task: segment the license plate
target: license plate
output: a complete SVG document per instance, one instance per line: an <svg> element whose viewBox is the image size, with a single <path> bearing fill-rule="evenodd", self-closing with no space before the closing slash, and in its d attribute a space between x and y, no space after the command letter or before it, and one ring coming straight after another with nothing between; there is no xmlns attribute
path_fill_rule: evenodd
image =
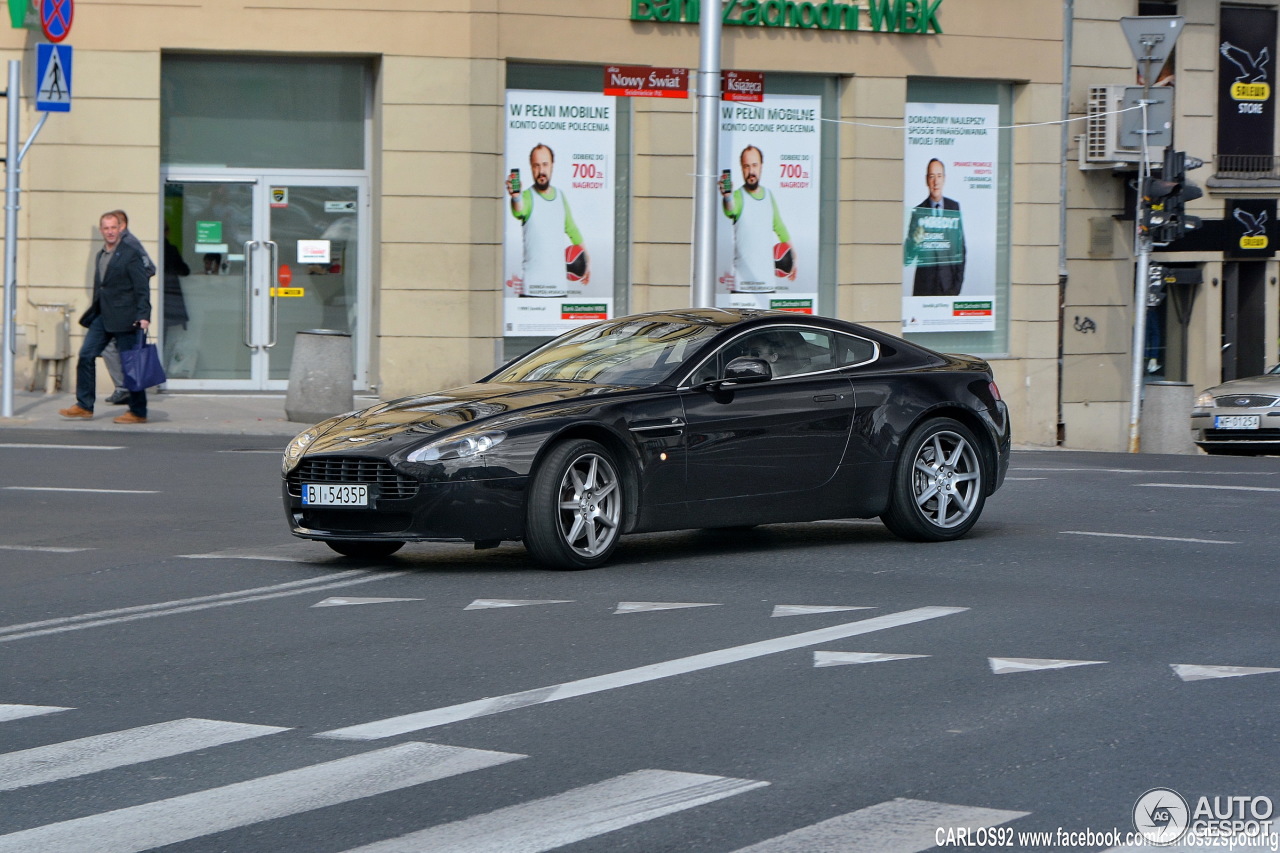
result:
<svg viewBox="0 0 1280 853"><path fill-rule="evenodd" d="M1231 416L1217 415L1214 424L1217 429L1255 430L1260 428L1260 417L1257 415L1241 415Z"/></svg>
<svg viewBox="0 0 1280 853"><path fill-rule="evenodd" d="M302 485L302 501L304 505L319 506L368 506L368 486L364 484L312 483L307 483Z"/></svg>

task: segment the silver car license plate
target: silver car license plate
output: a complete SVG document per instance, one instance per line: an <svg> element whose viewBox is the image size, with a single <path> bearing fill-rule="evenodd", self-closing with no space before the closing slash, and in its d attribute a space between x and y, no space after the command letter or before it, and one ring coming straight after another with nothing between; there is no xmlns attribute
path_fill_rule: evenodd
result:
<svg viewBox="0 0 1280 853"><path fill-rule="evenodd" d="M1260 429L1260 417L1257 415L1219 415L1215 417L1214 426L1218 429L1255 430Z"/></svg>
<svg viewBox="0 0 1280 853"><path fill-rule="evenodd" d="M368 486L364 484L318 483L305 483L302 487L302 501L304 505L319 506L368 506Z"/></svg>

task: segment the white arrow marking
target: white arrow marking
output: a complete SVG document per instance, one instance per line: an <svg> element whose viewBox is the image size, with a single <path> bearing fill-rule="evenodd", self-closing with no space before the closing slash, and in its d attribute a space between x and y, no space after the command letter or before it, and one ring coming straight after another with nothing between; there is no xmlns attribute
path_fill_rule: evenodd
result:
<svg viewBox="0 0 1280 853"><path fill-rule="evenodd" d="M641 612L704 607L721 605L709 603L685 603L663 602L620 602L615 610L614 614Z"/></svg>
<svg viewBox="0 0 1280 853"><path fill-rule="evenodd" d="M1096 661L1053 659L995 658L988 658L991 669L994 674L1005 674L1023 672L1066 668L1107 663L1107 661Z"/></svg>
<svg viewBox="0 0 1280 853"><path fill-rule="evenodd" d="M517 607L535 605L566 603L572 603L572 600L508 600L486 599L477 599L463 609L470 610L497 608Z"/></svg>
<svg viewBox="0 0 1280 853"><path fill-rule="evenodd" d="M818 606L796 605L776 605L770 617L779 617L837 612L865 609L874 609L869 607L847 606Z"/></svg>
<svg viewBox="0 0 1280 853"><path fill-rule="evenodd" d="M841 652L815 651L813 667L822 667L879 662L931 657L929 655Z"/></svg>
<svg viewBox="0 0 1280 853"><path fill-rule="evenodd" d="M718 650L529 690L457 704L318 733L316 737L352 740L371 740L385 738L460 721L639 684L825 643L965 612L969 608L934 606L887 614L863 620Z"/></svg>
<svg viewBox="0 0 1280 853"><path fill-rule="evenodd" d="M10 705L0 704L0 722L60 712L73 709L68 707L25 705Z"/></svg>
<svg viewBox="0 0 1280 853"><path fill-rule="evenodd" d="M1171 667L1182 681L1193 681L1244 676L1268 673L1280 672L1280 668L1226 666L1174 664Z"/></svg>
<svg viewBox="0 0 1280 853"><path fill-rule="evenodd" d="M349 605L376 604L409 601L420 601L425 599L415 598L388 598L366 597L349 598L337 597L329 597L311 606L314 608L319 607L344 606Z"/></svg>

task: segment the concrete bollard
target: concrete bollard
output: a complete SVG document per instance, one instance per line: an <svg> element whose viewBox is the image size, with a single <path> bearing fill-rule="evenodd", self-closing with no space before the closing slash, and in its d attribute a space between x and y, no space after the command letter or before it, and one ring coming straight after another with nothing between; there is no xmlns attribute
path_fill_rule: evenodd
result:
<svg viewBox="0 0 1280 853"><path fill-rule="evenodd" d="M1194 387L1189 383L1166 381L1158 381L1145 384L1140 427L1140 450L1145 453L1182 454L1197 454L1198 450L1192 439L1190 417L1194 402Z"/></svg>
<svg viewBox="0 0 1280 853"><path fill-rule="evenodd" d="M333 330L316 329L296 332L285 404L286 417L290 421L313 423L354 409L353 380L354 373L351 335Z"/></svg>

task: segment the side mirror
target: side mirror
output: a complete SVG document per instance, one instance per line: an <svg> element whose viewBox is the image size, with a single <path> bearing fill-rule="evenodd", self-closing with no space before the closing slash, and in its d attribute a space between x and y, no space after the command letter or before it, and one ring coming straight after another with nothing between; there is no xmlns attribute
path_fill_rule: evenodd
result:
<svg viewBox="0 0 1280 853"><path fill-rule="evenodd" d="M739 357L733 359L726 365L722 383L743 384L748 384L769 381L772 377L772 371L770 363L764 359L749 357Z"/></svg>

